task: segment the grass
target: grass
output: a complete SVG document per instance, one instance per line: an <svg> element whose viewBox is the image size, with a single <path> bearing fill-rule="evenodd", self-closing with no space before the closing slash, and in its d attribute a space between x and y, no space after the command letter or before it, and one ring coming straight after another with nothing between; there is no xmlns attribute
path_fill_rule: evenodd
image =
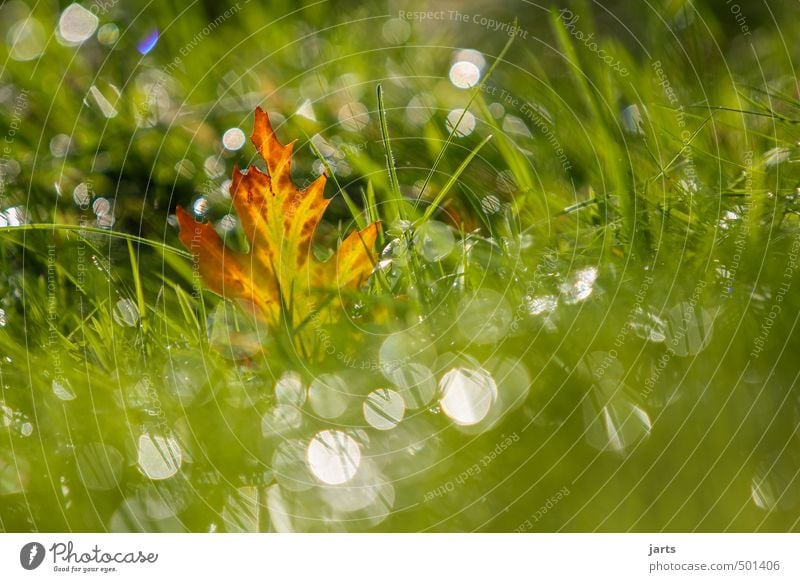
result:
<svg viewBox="0 0 800 582"><path fill-rule="evenodd" d="M502 5L495 15L529 33L513 40L473 24L402 22L381 3L343 10L324 4L301 8L278 2L266 7L248 4L194 44L179 68L166 68L219 13L202 7L148 6L140 23L131 8L114 7L99 24L117 23L121 35L112 48L92 39L79 49L50 42L41 61L6 60L5 135L16 127L4 167L2 206L8 223L22 207L26 224L1 227L0 428L0 531L236 531L279 530L474 531L796 531L800 489L797 443L797 350L798 152L800 106L792 64L799 56L765 12L747 14L757 35L743 36L730 15L705 5L673 2L658 11L632 15L625 5L572 4L578 29L622 62L630 75L617 74L569 30L556 10ZM231 126L249 133L256 104L268 108L284 142L300 136L293 161L298 184L326 170L333 199L312 251L324 259L351 228L381 221L378 270L334 323L308 315L274 330L249 320L240 307L203 289L169 217L205 197L209 220L219 221L232 212L223 188L234 164L259 163L250 144L235 152L222 149L221 136ZM484 59L482 86L461 91L446 78L455 50L474 47ZM310 459L311 450L327 451L337 468L324 484ZM162 31L156 49L142 57L134 43L155 25ZM46 31L57 25L58 15L38 6L33 15ZM94 84L118 112L109 119L87 88ZM90 206L100 198L111 201L113 222ZM72 193L86 183L91 205L77 206ZM408 405L399 424L393 398L390 388ZM565 488L570 493L542 515L545 502ZM341 109L361 103L367 114L351 119ZM498 390L488 413L476 396ZM780 31L791 39L795 20L783 18ZM476 128L466 136L454 130L472 119ZM244 240L235 229L226 239L234 247Z"/></svg>

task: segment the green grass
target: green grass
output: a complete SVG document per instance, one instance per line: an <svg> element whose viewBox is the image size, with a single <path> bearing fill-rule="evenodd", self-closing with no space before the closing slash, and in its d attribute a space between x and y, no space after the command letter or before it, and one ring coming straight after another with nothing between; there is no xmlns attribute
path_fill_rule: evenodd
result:
<svg viewBox="0 0 800 582"><path fill-rule="evenodd" d="M383 28L398 13L383 3L344 8L324 2L303 8L280 2L245 5L207 34L201 34L225 9L161 5L113 8L99 20L120 27L116 46L103 46L93 37L78 49L50 41L41 60L4 59L2 133L15 132L5 160L1 208L24 207L26 225L0 227L0 309L0 530L315 531L796 531L800 488L797 368L798 175L799 103L794 73L796 20L781 6L747 15L754 33L745 37L726 9L671 1L654 13L622 3L571 5L579 29L625 66L629 75L616 73L565 26L557 11L508 2L491 15L529 33L513 39L470 22L419 23ZM202 289L170 216L205 196L211 221L232 212L222 188L233 167L260 164L250 143L234 152L222 150L221 135L232 126L250 134L254 107L270 110L283 142L299 137L292 164L298 185L326 170L333 201L316 236L313 254L324 260L351 229L380 220L379 268L334 324L311 315L273 330L252 321L239 306ZM340 474L358 465L349 487L321 484L304 456L310 441L325 429L352 440L359 453L336 454ZM424 371L423 402L391 430L377 430L366 396L379 388L397 390ZM484 421L461 427L455 420L482 416L481 405L459 410L446 396L447 378L470 378L479 392L492 377L498 394ZM481 87L458 89L446 78L455 49L474 48L485 57ZM112 228L72 200L78 184L90 184L89 195L114 201ZM154 51L142 58L135 43L156 25L162 32ZM297 373L312 402L295 402L285 373ZM59 19L49 4L33 14L48 35ZM339 112L349 103L363 103L368 117L354 124ZM118 113L108 119L87 89L95 84ZM469 136L457 133L447 117L476 123ZM563 489L570 493L542 515L544 503ZM232 248L247 244L235 229L226 238ZM199 35L178 68L170 63ZM307 100L316 119L295 113ZM21 15L2 17L3 34ZM385 410L376 423L394 422ZM622 112L636 105L640 119Z"/></svg>

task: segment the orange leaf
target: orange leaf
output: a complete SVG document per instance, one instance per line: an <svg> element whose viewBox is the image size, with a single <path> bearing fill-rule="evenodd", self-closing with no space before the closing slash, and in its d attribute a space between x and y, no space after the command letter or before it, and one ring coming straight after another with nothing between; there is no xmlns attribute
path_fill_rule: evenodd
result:
<svg viewBox="0 0 800 582"><path fill-rule="evenodd" d="M304 318L313 307L315 293L323 289L357 288L366 281L374 267L374 247L379 223L373 223L362 230L351 233L340 245L334 256L325 263L318 262L311 254L311 242L316 229L330 201L323 196L326 177L321 176L305 189L298 190L291 178L291 158L294 143L284 146L278 141L265 111L256 108L254 129L251 140L266 163L268 174L253 166L242 172L235 167L230 191L232 202L251 247L247 254L227 248L210 223L199 223L181 207L177 209L181 242L192 252L201 277L209 289L227 298L242 300L253 308L259 318L276 325L283 314L289 316L289 322Z"/></svg>

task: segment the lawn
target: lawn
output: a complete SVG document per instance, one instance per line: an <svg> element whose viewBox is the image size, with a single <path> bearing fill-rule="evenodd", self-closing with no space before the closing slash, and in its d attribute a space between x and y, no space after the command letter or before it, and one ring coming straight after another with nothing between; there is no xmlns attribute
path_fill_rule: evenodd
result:
<svg viewBox="0 0 800 582"><path fill-rule="evenodd" d="M745 531L800 530L800 392L798 388L800 233L800 96L796 76L800 25L789 2L603 2L533 3L312 2L37 2L9 1L0 6L0 148L0 531ZM302 192L324 174L327 205L307 229L283 227L304 214ZM260 146L257 108L263 109L280 145L294 141L290 170ZM270 174L272 187L245 189L261 173ZM256 236L262 220L272 234Z"/></svg>

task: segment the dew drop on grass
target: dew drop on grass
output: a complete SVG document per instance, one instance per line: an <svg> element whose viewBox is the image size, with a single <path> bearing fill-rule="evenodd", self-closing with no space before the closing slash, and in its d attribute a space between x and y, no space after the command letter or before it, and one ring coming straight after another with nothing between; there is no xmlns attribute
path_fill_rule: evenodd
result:
<svg viewBox="0 0 800 582"><path fill-rule="evenodd" d="M355 476L361 462L361 451L357 442L350 436L344 432L336 430L326 430L318 433L309 444L307 454L308 465L315 477L324 483L334 485L345 483L349 481Z"/></svg>
<svg viewBox="0 0 800 582"><path fill-rule="evenodd" d="M279 404L266 412L262 417L262 434L266 437L271 437L285 435L299 429L302 423L302 415L299 409L294 406L285 404Z"/></svg>
<svg viewBox="0 0 800 582"><path fill-rule="evenodd" d="M189 492L185 481L171 480L167 481L153 482L147 484L139 490L138 496L142 503L149 518L157 520L163 520L174 517L186 509L189 503Z"/></svg>
<svg viewBox="0 0 800 582"><path fill-rule="evenodd" d="M164 366L163 371L163 378L167 392L177 400L183 406L191 406L208 382L205 362L201 356L188 351L172 354Z"/></svg>
<svg viewBox="0 0 800 582"><path fill-rule="evenodd" d="M466 426L477 424L486 417L497 397L497 386L490 373L482 368L474 369L458 367L450 370L443 375L439 384L441 394L440 403L442 411L456 424Z"/></svg>
<svg viewBox="0 0 800 582"><path fill-rule="evenodd" d="M474 87L480 79L480 69L474 63L467 61L458 61L451 66L449 73L449 79L454 86L460 89L466 89Z"/></svg>
<svg viewBox="0 0 800 582"><path fill-rule="evenodd" d="M433 400L436 390L436 381L432 372L427 366L417 363L411 363L392 370L384 375L398 388L399 393L408 409L419 409L425 407Z"/></svg>
<svg viewBox="0 0 800 582"><path fill-rule="evenodd" d="M255 533L259 531L259 515L260 507L258 499L258 488L250 486L238 488L229 495L228 495L223 509L222 516L226 531L230 533Z"/></svg>
<svg viewBox="0 0 800 582"><path fill-rule="evenodd" d="M209 178L221 178L225 173L225 163L217 156L210 156L205 159L203 166L205 172Z"/></svg>
<svg viewBox="0 0 800 582"><path fill-rule="evenodd" d="M30 476L30 471L28 462L22 457L18 455L14 455L10 452L4 452L0 451L0 496L17 494L22 491L28 483Z"/></svg>
<svg viewBox="0 0 800 582"><path fill-rule="evenodd" d="M542 315L546 315L552 313L556 308L558 304L558 300L556 296L550 295L542 295L540 296L528 296L525 298L525 302L527 309L530 314L535 316Z"/></svg>
<svg viewBox="0 0 800 582"><path fill-rule="evenodd" d="M666 341L666 335L667 323L653 312L647 311L638 306L632 314L629 324L638 337L654 343L660 343Z"/></svg>
<svg viewBox="0 0 800 582"><path fill-rule="evenodd" d="M119 27L111 22L100 27L97 32L97 38L99 43L105 46L111 46L116 42L119 37Z"/></svg>
<svg viewBox="0 0 800 582"><path fill-rule="evenodd" d="M314 412L319 416L325 419L333 419L337 418L343 414L347 408L349 397L349 393L346 379L340 375L334 374L323 374L313 380L309 388L308 397L309 404Z"/></svg>
<svg viewBox="0 0 800 582"><path fill-rule="evenodd" d="M244 132L240 128L234 127L225 131L222 137L222 143L225 148L230 151L237 151L245 145L246 139Z"/></svg>
<svg viewBox="0 0 800 582"><path fill-rule="evenodd" d="M113 311L113 316L116 323L123 326L132 327L136 326L139 322L139 311L137 305L131 299L123 298L118 300Z"/></svg>
<svg viewBox="0 0 800 582"><path fill-rule="evenodd" d="M84 209L88 208L91 202L91 194L88 186L86 183L82 182L75 187L73 191L73 201L79 208Z"/></svg>
<svg viewBox="0 0 800 582"><path fill-rule="evenodd" d="M58 377L52 380L52 390L56 397L64 401L70 401L76 399L76 394L68 379L64 377Z"/></svg>
<svg viewBox="0 0 800 582"><path fill-rule="evenodd" d="M3 404L4 405L0 405L0 425L4 428L8 428L12 424L14 415L14 411L9 407Z"/></svg>
<svg viewBox="0 0 800 582"><path fill-rule="evenodd" d="M458 137L465 137L471 134L474 130L476 126L476 120L473 114L469 112L464 113L464 109L454 109L448 113L446 120L446 127L448 132L452 132L458 123L454 136ZM463 119L461 117L463 113ZM459 124L460 117L461 119Z"/></svg>
<svg viewBox="0 0 800 582"><path fill-rule="evenodd" d="M66 7L62 13L59 20L58 31L62 39L68 44L73 45L82 43L93 35L98 25L99 20L92 12L86 9L79 4L73 3Z"/></svg>
<svg viewBox="0 0 800 582"><path fill-rule="evenodd" d="M405 19L397 18L393 18L386 21L382 28L382 33L385 40L389 43L397 45L402 44L407 41L411 34L411 26Z"/></svg>
<svg viewBox="0 0 800 582"><path fill-rule="evenodd" d="M396 391L388 389L379 389L370 393L367 397L363 405L363 412L365 420L369 425L378 430L389 430L394 428L402 421L405 411L405 405L403 397Z"/></svg>
<svg viewBox="0 0 800 582"><path fill-rule="evenodd" d="M620 452L649 435L651 428L651 422L649 416L642 408L625 398L616 398L608 401L604 406L597 407L588 397L584 402L584 419L587 425L585 437L590 446L602 451Z"/></svg>
<svg viewBox="0 0 800 582"><path fill-rule="evenodd" d="M103 197L98 197L92 205L93 212L99 217L104 216L110 213L112 206L109 200Z"/></svg>
<svg viewBox="0 0 800 582"><path fill-rule="evenodd" d="M114 447L103 443L95 442L79 447L76 454L76 465L79 478L88 489L96 491L110 490L117 487L120 483L124 461L122 454Z"/></svg>
<svg viewBox="0 0 800 582"><path fill-rule="evenodd" d="M305 458L307 443L297 439L291 439L279 444L272 457L272 469L276 481L284 488L291 491L306 491L314 485Z"/></svg>
<svg viewBox="0 0 800 582"><path fill-rule="evenodd" d="M436 349L429 338L429 329L424 326L418 326L391 334L383 342L379 350L379 357L381 370L387 378L391 380L390 374L395 370L414 362L422 363L428 365L434 362L436 358Z"/></svg>
<svg viewBox="0 0 800 582"><path fill-rule="evenodd" d="M21 61L29 61L38 58L44 51L47 38L45 34L44 29L40 22L31 16L27 16L19 20L9 28L6 37L6 41L10 49L8 53L12 60Z"/></svg>
<svg viewBox="0 0 800 582"><path fill-rule="evenodd" d="M481 199L481 207L484 212L488 215L495 214L501 210L501 203L498 197L492 194L486 196Z"/></svg>
<svg viewBox="0 0 800 582"><path fill-rule="evenodd" d="M425 93L421 93L411 98L406 107L405 116L407 121L413 125L423 125L429 121L433 114L436 108L436 100L429 94Z"/></svg>
<svg viewBox="0 0 800 582"><path fill-rule="evenodd" d="M465 295L459 303L457 318L458 328L465 339L479 345L497 343L507 334L513 319L512 310L505 298L499 293L490 289L479 289L472 293Z"/></svg>
<svg viewBox="0 0 800 582"><path fill-rule="evenodd" d="M306 390L301 377L297 372L291 371L286 371L278 380L275 386L275 397L279 403L300 407L305 403L306 397Z"/></svg>
<svg viewBox="0 0 800 582"><path fill-rule="evenodd" d="M183 454L179 443L173 436L142 434L139 438L137 464L144 475L153 480L160 480L169 478L178 473L183 461Z"/></svg>
<svg viewBox="0 0 800 582"><path fill-rule="evenodd" d="M50 152L54 158L62 158L69 153L70 140L68 135L65 133L60 133L54 136L50 141Z"/></svg>
<svg viewBox="0 0 800 582"><path fill-rule="evenodd" d="M569 279L559 287L562 294L564 303L569 304L576 304L589 298L592 294L594 290L594 286L598 276L598 271L596 267L587 267L575 271Z"/></svg>
<svg viewBox="0 0 800 582"><path fill-rule="evenodd" d="M670 309L665 316L666 323L665 336L667 346L679 356L685 356L696 355L709 345L713 334L713 317L711 312L689 302L682 302Z"/></svg>
<svg viewBox="0 0 800 582"><path fill-rule="evenodd" d="M751 480L751 498L758 508L768 512L787 510L793 508L800 500L800 481L797 476L800 472L800 463L789 448L782 452L769 454L758 464Z"/></svg>
<svg viewBox="0 0 800 582"><path fill-rule="evenodd" d="M344 129L354 132L361 132L369 123L370 119L367 107L362 102L351 102L341 107L338 113L338 118L339 122Z"/></svg>
<svg viewBox="0 0 800 582"><path fill-rule="evenodd" d="M455 245L455 239L452 230L446 224L436 221L428 221L419 227L416 232L414 239L414 243L417 251L424 259L430 262L435 262L440 261L448 256L452 251Z"/></svg>

